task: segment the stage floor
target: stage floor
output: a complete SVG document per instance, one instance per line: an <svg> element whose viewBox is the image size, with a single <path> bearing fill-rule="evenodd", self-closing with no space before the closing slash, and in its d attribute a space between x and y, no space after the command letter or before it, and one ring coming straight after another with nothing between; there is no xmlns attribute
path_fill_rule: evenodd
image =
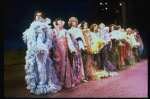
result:
<svg viewBox="0 0 150 99"><path fill-rule="evenodd" d="M30 94L29 90L26 89L25 75L24 64L7 66L4 66L4 97L7 98L104 98L126 98L139 97L143 97L148 98L148 59L143 59L142 61L137 64L137 65L132 67L130 66L126 66L126 68L122 70L118 70L119 76L113 77L109 76L108 78L103 78L99 80L89 80L87 83L83 82L79 84L72 88L68 89L63 88L62 90L56 93L52 93L47 95L41 96Z"/></svg>

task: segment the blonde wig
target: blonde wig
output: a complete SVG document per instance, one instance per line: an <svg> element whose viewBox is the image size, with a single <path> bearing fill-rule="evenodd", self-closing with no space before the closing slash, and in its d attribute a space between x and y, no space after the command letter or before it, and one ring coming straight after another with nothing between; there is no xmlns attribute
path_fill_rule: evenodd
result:
<svg viewBox="0 0 150 99"><path fill-rule="evenodd" d="M69 27L72 27L72 22L75 21L76 21L77 25L76 23L77 26L78 22L77 18L73 17L71 17L68 22Z"/></svg>
<svg viewBox="0 0 150 99"><path fill-rule="evenodd" d="M104 23L100 23L99 26L101 25L105 26L105 24Z"/></svg>
<svg viewBox="0 0 150 99"><path fill-rule="evenodd" d="M132 29L131 28L127 28L126 31L127 32L132 31Z"/></svg>

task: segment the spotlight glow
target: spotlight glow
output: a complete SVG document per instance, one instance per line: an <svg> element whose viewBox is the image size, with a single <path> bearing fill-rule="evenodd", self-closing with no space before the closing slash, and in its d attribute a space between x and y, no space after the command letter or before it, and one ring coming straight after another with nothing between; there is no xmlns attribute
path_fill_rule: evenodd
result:
<svg viewBox="0 0 150 99"><path fill-rule="evenodd" d="M121 6L122 6L122 3L118 4Z"/></svg>

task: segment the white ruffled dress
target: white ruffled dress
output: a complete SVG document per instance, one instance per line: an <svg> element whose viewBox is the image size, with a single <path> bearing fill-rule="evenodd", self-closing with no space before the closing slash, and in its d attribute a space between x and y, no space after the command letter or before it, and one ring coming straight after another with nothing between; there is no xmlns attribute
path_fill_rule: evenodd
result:
<svg viewBox="0 0 150 99"><path fill-rule="evenodd" d="M26 60L25 69L27 75L25 77L26 82L27 86L27 89L29 89L31 93L39 95L43 95L48 94L52 92L56 92L60 90L61 90L62 83L58 81L57 77L55 73L55 69L52 64L52 61L49 56L49 51L51 47L52 49L52 35L53 33L51 28L48 24L50 23L50 19L46 18L48 19L42 19L39 21L35 21L31 23L30 28L23 32L23 39L25 43L26 45L27 43L27 48L25 60Z"/></svg>

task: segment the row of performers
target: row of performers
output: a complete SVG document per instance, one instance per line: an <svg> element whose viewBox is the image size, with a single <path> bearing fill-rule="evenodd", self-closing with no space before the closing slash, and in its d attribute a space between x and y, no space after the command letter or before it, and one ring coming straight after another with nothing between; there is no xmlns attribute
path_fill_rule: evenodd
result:
<svg viewBox="0 0 150 99"><path fill-rule="evenodd" d="M131 29L127 29L127 34L126 31L122 32L116 28L118 27L112 25L110 28L111 32L109 34L109 27L105 27L105 24L100 24L98 30L98 25L92 24L88 30L88 23L84 21L79 25L79 28L77 28L78 21L75 17L71 17L68 22L70 29L68 30L64 29L65 22L58 18L53 22L54 28L52 30L50 24L51 20L47 18L42 17L43 12L37 11L35 14L35 21L31 23L30 28L23 32L23 40L27 45L26 58L25 56L26 63L25 68L26 74L25 79L28 86L27 87L30 91L32 93L39 95L43 95L48 94L52 92L56 92L62 89L62 87L69 88L73 87L83 81L87 82L88 78L95 79L99 79L103 77L114 76L120 75L117 73L111 71L124 68L125 65L134 65L139 57L138 50L140 44L140 40L139 42L135 41L140 39L138 37L135 39L131 32Z"/></svg>

